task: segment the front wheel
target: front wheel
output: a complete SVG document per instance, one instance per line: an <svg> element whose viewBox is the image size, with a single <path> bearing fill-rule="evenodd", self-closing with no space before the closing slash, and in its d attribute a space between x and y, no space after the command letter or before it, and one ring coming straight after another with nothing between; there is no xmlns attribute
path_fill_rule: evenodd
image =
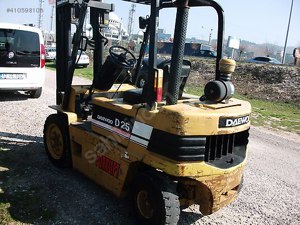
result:
<svg viewBox="0 0 300 225"><path fill-rule="evenodd" d="M145 225L163 225L170 224L175 225L178 223L180 212L180 205L179 200L176 189L177 185L166 176L165 175L153 172L148 172L140 174L136 178L133 187L133 204L136 215L138 220L138 224Z"/></svg>
<svg viewBox="0 0 300 225"><path fill-rule="evenodd" d="M69 135L68 120L66 115L62 114L51 114L46 120L44 127L44 143L47 155L53 164L58 167L72 167L72 162L70 148L70 140Z"/></svg>

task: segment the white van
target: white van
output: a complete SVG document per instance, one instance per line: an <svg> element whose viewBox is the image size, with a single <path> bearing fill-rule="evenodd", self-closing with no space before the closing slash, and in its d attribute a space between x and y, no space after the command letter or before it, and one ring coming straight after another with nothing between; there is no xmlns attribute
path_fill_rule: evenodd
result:
<svg viewBox="0 0 300 225"><path fill-rule="evenodd" d="M39 29L29 26L5 23L0 23L0 91L27 91L32 98L37 98L41 96L43 86L45 78L45 48L42 33Z"/></svg>

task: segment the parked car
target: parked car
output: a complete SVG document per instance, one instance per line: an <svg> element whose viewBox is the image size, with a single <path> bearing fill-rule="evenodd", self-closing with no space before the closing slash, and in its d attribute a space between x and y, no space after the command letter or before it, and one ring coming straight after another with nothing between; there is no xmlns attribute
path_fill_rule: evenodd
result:
<svg viewBox="0 0 300 225"><path fill-rule="evenodd" d="M76 60L77 63L76 66L81 67L79 66L86 67L89 65L89 56L85 53L87 52L79 51L78 52ZM78 59L79 57L79 61Z"/></svg>
<svg viewBox="0 0 300 225"><path fill-rule="evenodd" d="M42 32L38 28L16 24L0 23L0 91L26 91L33 98L38 98L41 96L45 78L45 50Z"/></svg>
<svg viewBox="0 0 300 225"><path fill-rule="evenodd" d="M200 50L198 54L194 56L204 57L215 58L217 57L217 55L216 51L208 50Z"/></svg>
<svg viewBox="0 0 300 225"><path fill-rule="evenodd" d="M250 59L245 62L249 62L252 63L265 64L281 64L281 62L274 58L268 57L257 57Z"/></svg>
<svg viewBox="0 0 300 225"><path fill-rule="evenodd" d="M46 58L46 61L51 61L55 60L56 56L56 48L52 47L47 47L46 49L45 47L45 52L46 56L45 54Z"/></svg>
<svg viewBox="0 0 300 225"><path fill-rule="evenodd" d="M90 62L89 56L85 53L87 52L79 51L78 50L76 61L77 65L76 63L76 67L87 67L89 64L89 60ZM56 59L54 59L54 64L56 64Z"/></svg>

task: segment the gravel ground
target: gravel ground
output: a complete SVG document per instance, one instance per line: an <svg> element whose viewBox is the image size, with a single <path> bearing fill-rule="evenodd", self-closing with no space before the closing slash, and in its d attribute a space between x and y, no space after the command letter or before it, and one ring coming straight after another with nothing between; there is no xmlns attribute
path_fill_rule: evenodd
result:
<svg viewBox="0 0 300 225"><path fill-rule="evenodd" d="M43 125L46 117L54 111L46 107L55 103L55 72L47 71L46 85L40 99L30 99L21 94L10 94L0 93L0 151L0 205L7 204L9 214L15 223L9 223L4 216L5 212L0 211L0 224L76 224L80 225L93 224L135 224L134 217L128 199L118 199L107 191L96 185L74 170L61 170L54 167L48 160L44 151L42 136ZM253 127L251 131L248 160L245 175L244 187L241 192L239 197L234 203L210 216L203 217L197 211L197 207L192 207L183 211L181 215L180 224L198 224L223 225L246 224L259 225L264 224L293 225L300 224L300 135L293 134ZM77 82L86 81L76 78Z"/></svg>

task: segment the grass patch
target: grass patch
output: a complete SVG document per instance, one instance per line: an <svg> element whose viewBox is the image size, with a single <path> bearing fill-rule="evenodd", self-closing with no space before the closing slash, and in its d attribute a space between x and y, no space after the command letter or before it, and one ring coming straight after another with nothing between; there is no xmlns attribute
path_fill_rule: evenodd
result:
<svg viewBox="0 0 300 225"><path fill-rule="evenodd" d="M286 103L282 103L259 100L259 99L248 98L237 96L244 99L249 101L252 105L252 111L253 109L252 118L252 123L253 125L269 127L275 128L288 131L293 132L300 134L300 108L292 104Z"/></svg>
<svg viewBox="0 0 300 225"><path fill-rule="evenodd" d="M191 94L199 96L203 95L204 91L204 87L201 86L201 87L187 85L186 87L185 85L184 92L185 92L189 94Z"/></svg>
<svg viewBox="0 0 300 225"><path fill-rule="evenodd" d="M77 76L87 78L87 79L92 80L93 78L93 67L90 63L90 65L87 66L89 67L83 68L85 67L80 67L76 68L74 73L76 77ZM46 64L46 68L47 68L53 71L56 71L56 67L53 62L47 62Z"/></svg>
<svg viewBox="0 0 300 225"><path fill-rule="evenodd" d="M11 206L9 205L11 204L7 203L0 202L0 224L9 224L14 221L8 211L8 208Z"/></svg>
<svg viewBox="0 0 300 225"><path fill-rule="evenodd" d="M83 68L76 68L74 74L75 72L75 76L83 77L88 79L91 80L93 79L93 66L91 65L87 66L89 67Z"/></svg>
<svg viewBox="0 0 300 225"><path fill-rule="evenodd" d="M46 68L52 70L52 71L56 71L56 65L52 62L46 62Z"/></svg>
<svg viewBox="0 0 300 225"><path fill-rule="evenodd" d="M292 104L288 103L282 103L274 102L252 98L237 94L235 94L235 98L241 99L250 102L252 106L252 115L251 122L253 125L274 128L300 134L300 108ZM188 86L185 91L190 94L200 95L204 92L202 87Z"/></svg>

